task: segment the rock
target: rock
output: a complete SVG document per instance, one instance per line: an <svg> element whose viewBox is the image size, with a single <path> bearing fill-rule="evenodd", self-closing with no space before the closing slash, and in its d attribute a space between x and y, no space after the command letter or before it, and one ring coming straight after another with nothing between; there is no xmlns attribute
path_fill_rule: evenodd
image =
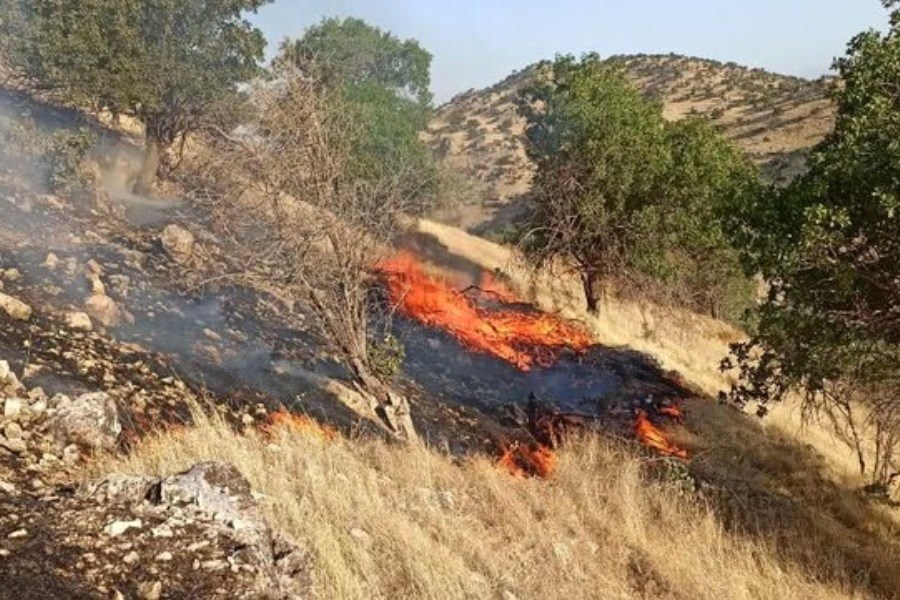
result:
<svg viewBox="0 0 900 600"><path fill-rule="evenodd" d="M4 433L7 439L12 440L18 440L22 439L24 433L21 426L16 422L8 422L4 428Z"/></svg>
<svg viewBox="0 0 900 600"><path fill-rule="evenodd" d="M0 361L0 397L16 395L26 390L19 380L6 361Z"/></svg>
<svg viewBox="0 0 900 600"><path fill-rule="evenodd" d="M224 463L200 463L187 471L164 479L119 475L111 475L95 484L82 487L78 492L117 503L128 502L153 504L152 513L162 516L169 515L169 519L153 528L150 535L157 539L184 535L186 531L201 528L200 541L189 545L189 552L209 547L210 541L225 538L231 553L225 559L195 560L194 569L217 571L247 566L257 571L257 589L259 597L283 599L307 597L311 588L309 555L287 537L271 530L265 521L248 482L235 467ZM154 557L157 562L174 561L173 551L164 551ZM172 531L177 522L192 524L190 528ZM137 555L128 554L125 559L129 564L140 560Z"/></svg>
<svg viewBox="0 0 900 600"><path fill-rule="evenodd" d="M103 272L103 268L97 261L93 259L89 259L86 264L87 269L89 274L92 274L97 276L101 276Z"/></svg>
<svg viewBox="0 0 900 600"><path fill-rule="evenodd" d="M170 256L178 262L182 262L191 258L193 252L194 242L194 237L191 232L178 225L170 224L164 229L160 238L163 247Z"/></svg>
<svg viewBox="0 0 900 600"><path fill-rule="evenodd" d="M43 264L44 267L50 270L54 270L60 265L60 260L56 254L51 252L47 256Z"/></svg>
<svg viewBox="0 0 900 600"><path fill-rule="evenodd" d="M104 533L111 537L118 537L122 535L130 529L140 529L144 525L140 519L136 519L132 521L115 521L110 523L104 527Z"/></svg>
<svg viewBox="0 0 900 600"><path fill-rule="evenodd" d="M4 279L11 282L15 282L22 279L22 275L19 270L14 268L10 268L0 273L0 279Z"/></svg>
<svg viewBox="0 0 900 600"><path fill-rule="evenodd" d="M17 539L22 538L27 536L28 534L27 530L23 529L19 529L11 533L7 536L10 539Z"/></svg>
<svg viewBox="0 0 900 600"><path fill-rule="evenodd" d="M85 302L85 312L92 318L106 327L114 327L121 323L123 315L118 306L113 299L105 295L96 294L89 297Z"/></svg>
<svg viewBox="0 0 900 600"><path fill-rule="evenodd" d="M110 450L114 448L122 430L115 402L104 392L83 395L68 403L60 403L50 423L50 428L59 447L63 448L71 444L77 444L94 449Z"/></svg>
<svg viewBox="0 0 900 600"><path fill-rule="evenodd" d="M138 553L134 551L131 551L123 557L123 562L130 565L138 561L140 557Z"/></svg>
<svg viewBox="0 0 900 600"><path fill-rule="evenodd" d="M0 492L7 494L15 494L17 490L16 486L13 484L3 480L0 480Z"/></svg>
<svg viewBox="0 0 900 600"><path fill-rule="evenodd" d="M62 459L65 464L72 465L78 462L81 457L81 454L77 446L73 444L70 444L63 449L62 455Z"/></svg>
<svg viewBox="0 0 900 600"><path fill-rule="evenodd" d="M86 275L86 279L90 282L91 286L91 294L93 295L106 296L106 289L99 275L92 272L90 272Z"/></svg>
<svg viewBox="0 0 900 600"><path fill-rule="evenodd" d="M0 434L0 448L3 448L15 454L21 454L27 450L27 444L21 439L8 439Z"/></svg>
<svg viewBox="0 0 900 600"><path fill-rule="evenodd" d="M152 537L157 538L170 538L174 536L174 533L171 528L166 525L161 525L152 529L151 532Z"/></svg>
<svg viewBox="0 0 900 600"><path fill-rule="evenodd" d="M156 581L154 582L146 582L138 584L137 591L138 596L143 600L159 600L162 595L162 581Z"/></svg>
<svg viewBox="0 0 900 600"><path fill-rule="evenodd" d="M92 331L93 326L89 315L83 312L71 312L66 315L65 319L68 326L73 329L88 331Z"/></svg>
<svg viewBox="0 0 900 600"><path fill-rule="evenodd" d="M95 483L84 485L79 489L79 497L93 497L110 504L133 504L143 502L150 498L155 487L159 485L160 479L151 477L117 474L113 474Z"/></svg>
<svg viewBox="0 0 900 600"><path fill-rule="evenodd" d="M25 303L9 295L0 292L0 310L5 312L14 319L21 320L26 320L30 319L32 312L32 308Z"/></svg>
<svg viewBox="0 0 900 600"><path fill-rule="evenodd" d="M7 398L4 404L4 409L3 413L5 418L12 419L17 419L22 415L25 407L25 403L22 399L16 398Z"/></svg>

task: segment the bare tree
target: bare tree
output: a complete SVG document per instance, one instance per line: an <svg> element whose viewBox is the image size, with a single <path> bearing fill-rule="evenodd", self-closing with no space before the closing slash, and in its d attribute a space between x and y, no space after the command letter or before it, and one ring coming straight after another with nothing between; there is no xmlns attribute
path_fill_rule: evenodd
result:
<svg viewBox="0 0 900 600"><path fill-rule="evenodd" d="M217 227L243 265L239 279L248 284L275 291L289 307L296 306L311 315L325 345L343 362L352 375L354 389L338 394L351 408L376 420L395 437L409 441L416 439L406 398L396 392L373 360L370 336L373 268L390 250L390 243L410 221L404 216L420 212L424 203L421 195L410 192L409 181L417 175L404 168L376 180L361 178L353 174L353 157L359 129L341 106L341 100L297 71L280 73L276 81L258 85L251 92L250 108L239 128L210 130L204 157L198 163L204 184L201 196L212 210ZM324 380L309 373L310 379L320 384Z"/></svg>

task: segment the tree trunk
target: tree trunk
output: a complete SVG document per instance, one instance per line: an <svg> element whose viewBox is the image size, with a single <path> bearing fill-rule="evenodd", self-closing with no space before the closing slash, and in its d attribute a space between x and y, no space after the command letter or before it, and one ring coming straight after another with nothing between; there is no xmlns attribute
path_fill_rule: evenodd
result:
<svg viewBox="0 0 900 600"><path fill-rule="evenodd" d="M411 419L407 400L384 387L384 400L379 400L372 392L357 384L354 390L343 383L293 365L291 372L313 385L332 395L345 406L361 417L370 421L398 440L410 443L417 442L419 438L415 430Z"/></svg>
<svg viewBox="0 0 900 600"><path fill-rule="evenodd" d="M350 366L360 383L361 392L372 398L375 412L381 420L398 440L408 443L417 443L419 439L411 418L411 412L408 399L392 390L379 379L371 374L368 368L358 359L354 359Z"/></svg>
<svg viewBox="0 0 900 600"><path fill-rule="evenodd" d="M157 138L148 132L146 142L146 149L140 172L134 187L134 193L139 195L148 196L152 194L154 188L163 150L164 150L162 142Z"/></svg>
<svg viewBox="0 0 900 600"><path fill-rule="evenodd" d="M587 310L592 314L599 314L600 296L598 292L598 278L596 274L592 272L584 272L581 276L585 297Z"/></svg>

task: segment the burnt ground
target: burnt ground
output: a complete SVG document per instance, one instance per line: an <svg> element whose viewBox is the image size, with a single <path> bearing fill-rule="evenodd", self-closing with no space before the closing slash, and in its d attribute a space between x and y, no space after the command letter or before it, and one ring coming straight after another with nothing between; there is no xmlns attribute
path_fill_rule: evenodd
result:
<svg viewBox="0 0 900 600"><path fill-rule="evenodd" d="M120 441L121 451L144 432L189 420L190 402L197 399L223 407L237 427L261 425L271 411L284 405L356 435L361 430L358 420L338 402L290 373L294 364L339 378L343 372L323 352L302 312L287 321L277 300L209 276L235 270L199 214L178 201L152 201L101 194L53 195L41 184L39 167L27 173L0 162L0 291L31 306L31 318L18 321L0 309L0 361L6 361L36 398L104 391L116 402L125 431ZM130 539L114 544L101 533L108 522L133 518L135 510L104 505L75 493L80 464L66 459L41 420L23 423L25 452L0 451L0 598L66 598L153 597L153 590L136 586L164 581L166 598L253 597L249 574L236 567L217 567L236 550L224 540L196 548L199 533L188 526L163 539L149 533L152 521ZM528 430L528 405L575 413L587 424L630 436L636 406L690 394L646 357L630 351L597 346L585 354L564 356L555 366L524 373L493 357L470 353L445 334L399 318L395 330L406 346L407 359L397 385L409 396L416 427L427 442L456 454L478 451L493 452L511 440L534 442ZM104 328L95 318L90 332L69 324L69 315L83 310L98 281L118 309L118 323ZM160 231L173 222L193 232L198 243L189 262L176 261L160 246ZM79 125L78 115L31 103L27 107L46 131ZM103 131L107 144L124 144L128 155L128 142ZM156 558L174 551L177 561ZM135 566L125 560L136 553L140 558Z"/></svg>

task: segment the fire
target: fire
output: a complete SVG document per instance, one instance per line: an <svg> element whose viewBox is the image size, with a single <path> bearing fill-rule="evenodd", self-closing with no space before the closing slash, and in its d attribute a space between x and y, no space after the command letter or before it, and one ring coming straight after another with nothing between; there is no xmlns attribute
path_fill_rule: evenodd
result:
<svg viewBox="0 0 900 600"><path fill-rule="evenodd" d="M534 448L517 443L507 447L502 456L496 464L514 476L523 477L535 476L542 478L549 477L555 471L557 463L557 454L547 446L540 445Z"/></svg>
<svg viewBox="0 0 900 600"><path fill-rule="evenodd" d="M645 445L654 449L663 455L686 459L688 455L686 450L678 447L670 442L662 431L651 422L645 410L637 410L635 427L637 438Z"/></svg>
<svg viewBox="0 0 900 600"><path fill-rule="evenodd" d="M447 332L471 350L492 355L506 361L523 371L529 371L535 366L551 366L567 348L580 353L590 348L591 340L583 330L553 315L518 311L508 308L493 310L479 307L474 301L445 283L425 274L417 258L409 253L402 253L378 265L387 282L391 300L402 313L430 326L439 328ZM482 283L489 292L505 304L517 300L511 292L498 284L488 275Z"/></svg>
<svg viewBox="0 0 900 600"><path fill-rule="evenodd" d="M274 435L277 431L281 430L289 432L297 432L307 434L317 438L323 441L333 441L339 438L339 432L333 428L327 426L323 426L313 419L305 415L293 413L283 408L269 415L267 422L261 429L268 435Z"/></svg>
<svg viewBox="0 0 900 600"><path fill-rule="evenodd" d="M510 290L504 285L496 280L494 276L486 272L482 275L479 287L482 292L490 296L503 303L512 304L520 302L519 298Z"/></svg>

